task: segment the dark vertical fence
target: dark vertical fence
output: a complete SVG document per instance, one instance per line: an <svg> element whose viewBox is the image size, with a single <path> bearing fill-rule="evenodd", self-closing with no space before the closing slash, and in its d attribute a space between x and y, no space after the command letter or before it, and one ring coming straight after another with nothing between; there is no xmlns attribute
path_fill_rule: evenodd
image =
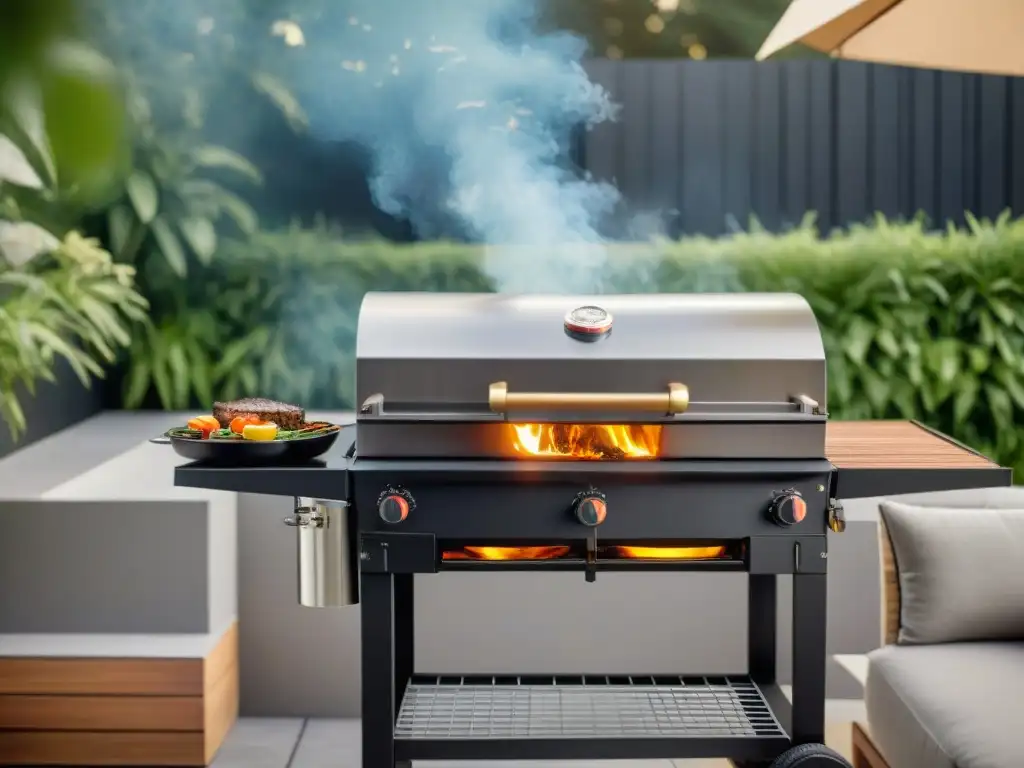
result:
<svg viewBox="0 0 1024 768"><path fill-rule="evenodd" d="M753 214L771 230L797 223L808 209L817 212L820 226L829 228L865 220L878 211L890 217L909 217L923 211L937 225L949 220L962 224L965 211L992 218L1007 208L1024 215L1024 79L919 70L851 62L808 60L759 63L743 61L629 61L591 60L586 66L593 79L607 88L622 108L617 122L599 126L585 136L584 165L595 177L616 182L632 211L659 211L669 223L669 233L722 234L732 220L744 226Z"/></svg>

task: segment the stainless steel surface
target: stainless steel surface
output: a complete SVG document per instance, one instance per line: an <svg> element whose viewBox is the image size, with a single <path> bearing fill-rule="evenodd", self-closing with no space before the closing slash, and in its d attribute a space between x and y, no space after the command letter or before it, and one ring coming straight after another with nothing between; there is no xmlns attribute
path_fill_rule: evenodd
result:
<svg viewBox="0 0 1024 768"><path fill-rule="evenodd" d="M815 421L782 420L760 423L740 420L667 424L662 429L659 457L663 459L716 459L732 458L755 459L820 459L824 454L826 421L820 418ZM428 425L410 420L404 421L370 420L359 424L358 454L364 458L380 458L397 455L407 458L485 458L512 459L521 457L514 449L508 433L508 423L434 422Z"/></svg>
<svg viewBox="0 0 1024 768"><path fill-rule="evenodd" d="M358 603L358 574L354 538L348 503L297 498L294 516L285 519L285 524L296 529L297 545L299 603L305 607L322 608L349 606Z"/></svg>
<svg viewBox="0 0 1024 768"><path fill-rule="evenodd" d="M587 684L557 684L555 677L538 684L522 678L459 681L447 684L442 677L431 683L413 682L408 686L395 726L395 739L589 738L782 736L786 735L755 684L747 678L671 678L656 686L651 678L613 680L606 677L587 677Z"/></svg>
<svg viewBox="0 0 1024 768"><path fill-rule="evenodd" d="M652 393L637 393L509 392L507 382L494 382L489 387L489 407L495 413L508 414L515 412L555 412L559 411L640 412L673 415L685 412L689 404L689 392L685 385L675 382L667 384L667 391Z"/></svg>
<svg viewBox="0 0 1024 768"><path fill-rule="evenodd" d="M511 392L626 394L663 391L671 381L685 383L694 402L792 402L794 398L808 398L826 408L825 359L821 335L811 309L803 298L793 294L709 294L574 296L520 296L484 294L368 293L360 311L357 341L357 397L360 404L375 394L407 411L424 404L423 412L447 405L449 411L489 413L489 384L505 380ZM600 341L583 344L564 333L564 313L582 305L597 305L615 315L614 329ZM374 416L360 413L360 422Z"/></svg>

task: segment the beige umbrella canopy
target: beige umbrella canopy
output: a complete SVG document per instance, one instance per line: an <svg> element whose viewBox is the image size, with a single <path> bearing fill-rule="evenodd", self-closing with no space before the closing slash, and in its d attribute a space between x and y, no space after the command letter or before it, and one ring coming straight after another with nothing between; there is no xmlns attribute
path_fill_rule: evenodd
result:
<svg viewBox="0 0 1024 768"><path fill-rule="evenodd" d="M1024 75L1024 0L794 0L763 44L756 58L762 60L790 45L799 42L818 50L844 58L918 67L1008 75Z"/></svg>

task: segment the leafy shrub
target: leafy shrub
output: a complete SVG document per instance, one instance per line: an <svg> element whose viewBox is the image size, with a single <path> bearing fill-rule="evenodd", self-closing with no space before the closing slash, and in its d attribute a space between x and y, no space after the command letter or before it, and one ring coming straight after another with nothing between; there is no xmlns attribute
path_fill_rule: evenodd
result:
<svg viewBox="0 0 1024 768"><path fill-rule="evenodd" d="M915 418L944 431L1010 465L1024 465L1024 434L1012 425L1024 408L1024 221L1003 217L994 223L969 220L968 230L928 231L921 222L894 224L884 220L819 237L810 222L782 236L755 230L720 239L701 238L610 248L607 288L617 292L793 291L806 297L816 313L828 353L829 409L834 419ZM366 290L487 291L493 288L482 270L480 248L440 242L405 246L374 242L349 242L323 226L257 235L247 242L225 243L206 279L189 283L192 296L132 361L128 406L142 404L153 385L164 407L180 407L222 396L258 393L321 408L352 408L355 329L360 301Z"/></svg>

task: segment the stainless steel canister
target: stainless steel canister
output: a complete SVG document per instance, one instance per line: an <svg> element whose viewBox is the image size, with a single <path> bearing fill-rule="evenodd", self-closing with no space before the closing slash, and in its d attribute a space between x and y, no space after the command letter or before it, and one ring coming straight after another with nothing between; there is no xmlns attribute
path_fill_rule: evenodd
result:
<svg viewBox="0 0 1024 768"><path fill-rule="evenodd" d="M320 608L349 606L359 603L358 566L354 520L349 503L303 498L297 498L294 516L284 519L286 524L296 529L297 545L299 602L302 606Z"/></svg>

